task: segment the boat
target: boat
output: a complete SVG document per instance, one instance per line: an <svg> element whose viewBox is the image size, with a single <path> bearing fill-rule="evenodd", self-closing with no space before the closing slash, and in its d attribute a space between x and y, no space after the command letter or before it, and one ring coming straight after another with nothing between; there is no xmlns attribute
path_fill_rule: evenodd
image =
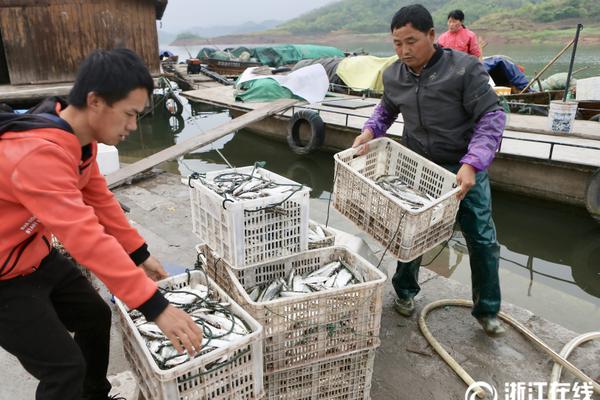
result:
<svg viewBox="0 0 600 400"><path fill-rule="evenodd" d="M334 47L317 45L291 45L286 45L262 46L250 47L242 46L234 48L226 48L222 50L210 47L202 48L198 53L196 58L211 70L225 76L236 76L242 73L246 68L259 66L263 65L275 68L284 67L290 67L302 60L329 57L337 57L342 58L346 55L343 51Z"/></svg>

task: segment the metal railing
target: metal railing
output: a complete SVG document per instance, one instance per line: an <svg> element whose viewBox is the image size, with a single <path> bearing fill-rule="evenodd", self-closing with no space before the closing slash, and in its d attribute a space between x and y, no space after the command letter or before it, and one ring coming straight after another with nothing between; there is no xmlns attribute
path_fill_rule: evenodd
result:
<svg viewBox="0 0 600 400"><path fill-rule="evenodd" d="M562 161L553 159L554 151L557 146L578 149L584 149L598 151L600 160L600 141L598 141L598 147L587 145L567 143L561 143L549 140L524 138L506 136L502 136L499 146L498 152L501 153L504 140L511 140L531 143L544 144L551 146L546 160L551 161ZM329 110L330 109L325 110L309 105L302 105L298 106L291 106L291 112L293 116L297 109L308 109L316 112L321 116L321 112L334 114L345 115L345 120L344 125L334 124L349 129L360 129L348 125L350 117L355 117L367 120L370 117L363 115L345 111ZM530 157L538 159L545 159L542 157L529 156L518 154L525 157ZM392 123L403 125L403 121L396 120ZM508 155L512 153L504 153Z"/></svg>

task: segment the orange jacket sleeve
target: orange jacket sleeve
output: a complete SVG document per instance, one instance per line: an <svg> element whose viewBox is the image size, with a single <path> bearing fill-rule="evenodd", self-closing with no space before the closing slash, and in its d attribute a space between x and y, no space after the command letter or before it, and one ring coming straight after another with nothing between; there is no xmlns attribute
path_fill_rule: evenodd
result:
<svg viewBox="0 0 600 400"><path fill-rule="evenodd" d="M118 216L118 223L109 223L105 220L112 214L116 215L114 205L100 206L99 213L104 222L111 228L106 229L100 221L95 209L101 201L106 201L109 196L98 194L98 178L95 178L91 188L86 188L86 198L91 200L89 204L85 204L79 181L78 161L73 160L73 156L59 146L50 143L39 147L21 159L14 170L12 177L14 196L53 233L76 260L91 270L110 290L130 307L136 308L157 297L157 288L155 283L147 277L143 270L136 267L123 245L108 233L109 229L124 238L126 229L122 226L125 216ZM125 245L134 247L140 240L136 237L130 240L124 239Z"/></svg>

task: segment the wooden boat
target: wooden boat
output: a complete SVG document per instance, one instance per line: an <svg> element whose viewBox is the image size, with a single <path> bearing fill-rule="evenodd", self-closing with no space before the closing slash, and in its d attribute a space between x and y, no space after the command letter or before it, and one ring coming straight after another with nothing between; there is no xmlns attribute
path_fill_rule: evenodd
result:
<svg viewBox="0 0 600 400"><path fill-rule="evenodd" d="M261 66L262 64L258 62L249 62L209 58L202 61L206 63L208 69L213 71L221 75L229 77L230 76L237 76L241 74L246 68L255 67Z"/></svg>

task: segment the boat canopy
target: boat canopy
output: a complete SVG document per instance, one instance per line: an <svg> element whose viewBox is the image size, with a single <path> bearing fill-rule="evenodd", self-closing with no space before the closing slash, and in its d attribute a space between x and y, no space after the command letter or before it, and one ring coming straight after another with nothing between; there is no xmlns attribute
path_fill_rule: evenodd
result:
<svg viewBox="0 0 600 400"><path fill-rule="evenodd" d="M381 93L383 92L383 82L382 77L385 70L399 58L395 55L390 57L384 58L367 55L358 55L360 56L348 57L344 59L338 64L336 73L346 86L356 91L368 90Z"/></svg>
<svg viewBox="0 0 600 400"><path fill-rule="evenodd" d="M520 90L524 89L528 84L528 79L515 63L503 56L495 55L496 56L484 57L483 64L488 73L492 78L497 86L513 86Z"/></svg>
<svg viewBox="0 0 600 400"><path fill-rule="evenodd" d="M204 48L200 50L197 57L203 59L214 58L224 60L232 60L248 62L257 62L272 67L295 64L301 60L328 57L344 57L344 52L334 47L317 45L276 45L274 46L267 46L249 47L243 46L235 48L229 48L221 51L213 48Z"/></svg>

